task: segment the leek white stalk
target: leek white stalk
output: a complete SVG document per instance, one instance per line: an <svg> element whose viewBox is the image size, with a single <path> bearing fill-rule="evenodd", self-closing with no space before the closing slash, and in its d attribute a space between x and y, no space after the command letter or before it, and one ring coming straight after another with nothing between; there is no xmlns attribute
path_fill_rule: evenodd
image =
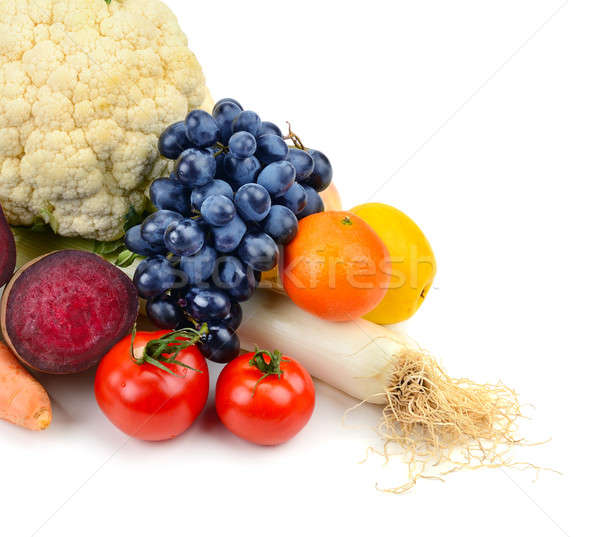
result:
<svg viewBox="0 0 600 537"><path fill-rule="evenodd" d="M403 331L395 332L362 319L345 323L328 322L312 315L299 308L287 296L260 288L250 301L243 304L244 318L238 333L243 348L251 350L256 346L270 350L276 349L296 359L315 377L361 400L381 404L386 404L386 391L392 379L396 358L416 346Z"/></svg>

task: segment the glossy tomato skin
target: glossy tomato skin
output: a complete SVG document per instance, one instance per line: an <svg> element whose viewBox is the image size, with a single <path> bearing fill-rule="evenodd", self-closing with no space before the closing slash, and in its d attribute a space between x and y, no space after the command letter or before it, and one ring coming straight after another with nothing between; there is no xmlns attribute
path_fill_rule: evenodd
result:
<svg viewBox="0 0 600 537"><path fill-rule="evenodd" d="M152 365L146 364L138 365L130 357L131 336L128 336L118 343L103 359L98 367L95 380L95 393L98 405L111 422L126 434L139 439L149 441L159 441L173 438L181 434L191 426L205 406L209 389L209 373L205 359L195 345L180 352L177 359L183 363L199 370L199 372L173 364L166 364L179 377L169 374ZM153 332L137 332L134 345L134 351L143 349L146 343L171 332L169 330Z"/></svg>
<svg viewBox="0 0 600 537"><path fill-rule="evenodd" d="M256 368L248 363L255 354L249 353L236 358L225 367L218 379L216 389L216 409L220 419L229 430L241 438L259 445L277 445L288 441L304 428L312 415L315 404L315 389L310 375L299 363L288 357L284 357L281 366L283 373L279 379L276 375L269 376L256 385L263 374Z"/></svg>

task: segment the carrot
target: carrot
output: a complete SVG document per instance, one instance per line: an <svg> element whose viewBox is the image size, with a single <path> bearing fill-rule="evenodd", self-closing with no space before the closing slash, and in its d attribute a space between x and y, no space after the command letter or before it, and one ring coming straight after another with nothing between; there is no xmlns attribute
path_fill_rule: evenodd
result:
<svg viewBox="0 0 600 537"><path fill-rule="evenodd" d="M14 355L4 344L0 341L0 418L31 430L43 430L51 424L52 414L50 400L46 391L29 373L26 369L22 367Z"/></svg>

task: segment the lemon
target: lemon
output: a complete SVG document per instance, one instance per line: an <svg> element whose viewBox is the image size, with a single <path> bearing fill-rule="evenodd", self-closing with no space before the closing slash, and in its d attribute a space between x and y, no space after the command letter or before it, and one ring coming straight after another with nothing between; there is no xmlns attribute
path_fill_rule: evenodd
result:
<svg viewBox="0 0 600 537"><path fill-rule="evenodd" d="M374 310L363 317L368 320L380 324L392 324L403 321L414 315L423 302L432 285L436 272L436 262L430 243L414 221L398 209L382 203L367 203L354 208L350 211L366 221L375 231L383 241L389 250L392 270L391 279L386 295Z"/></svg>

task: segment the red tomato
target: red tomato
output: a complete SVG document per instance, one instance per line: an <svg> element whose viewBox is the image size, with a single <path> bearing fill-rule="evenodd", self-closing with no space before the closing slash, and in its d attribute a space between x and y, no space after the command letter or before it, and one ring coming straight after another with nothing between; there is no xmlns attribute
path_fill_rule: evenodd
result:
<svg viewBox="0 0 600 537"><path fill-rule="evenodd" d="M278 353L274 353L275 360L264 352L265 360L255 359L259 353L249 353L236 358L225 367L219 376L216 388L216 410L221 420L228 429L239 437L260 445L276 445L287 441L296 435L308 422L313 412L315 403L315 392L312 380L307 371L296 361L288 357L281 357L280 364ZM278 371L269 374L265 376L269 370Z"/></svg>
<svg viewBox="0 0 600 537"><path fill-rule="evenodd" d="M127 434L142 440L155 441L173 438L179 435L191 426L205 406L209 389L209 375L206 361L195 345L191 346L180 351L176 359L197 371L172 363L164 363L175 375L169 373L152 364L146 363L138 364L132 359L130 351L132 337L128 336L121 341L102 359L97 371L95 381L95 393L98 404L104 413L113 424ZM147 343L172 332L166 330L154 332L137 332L134 343L134 356L140 357Z"/></svg>

